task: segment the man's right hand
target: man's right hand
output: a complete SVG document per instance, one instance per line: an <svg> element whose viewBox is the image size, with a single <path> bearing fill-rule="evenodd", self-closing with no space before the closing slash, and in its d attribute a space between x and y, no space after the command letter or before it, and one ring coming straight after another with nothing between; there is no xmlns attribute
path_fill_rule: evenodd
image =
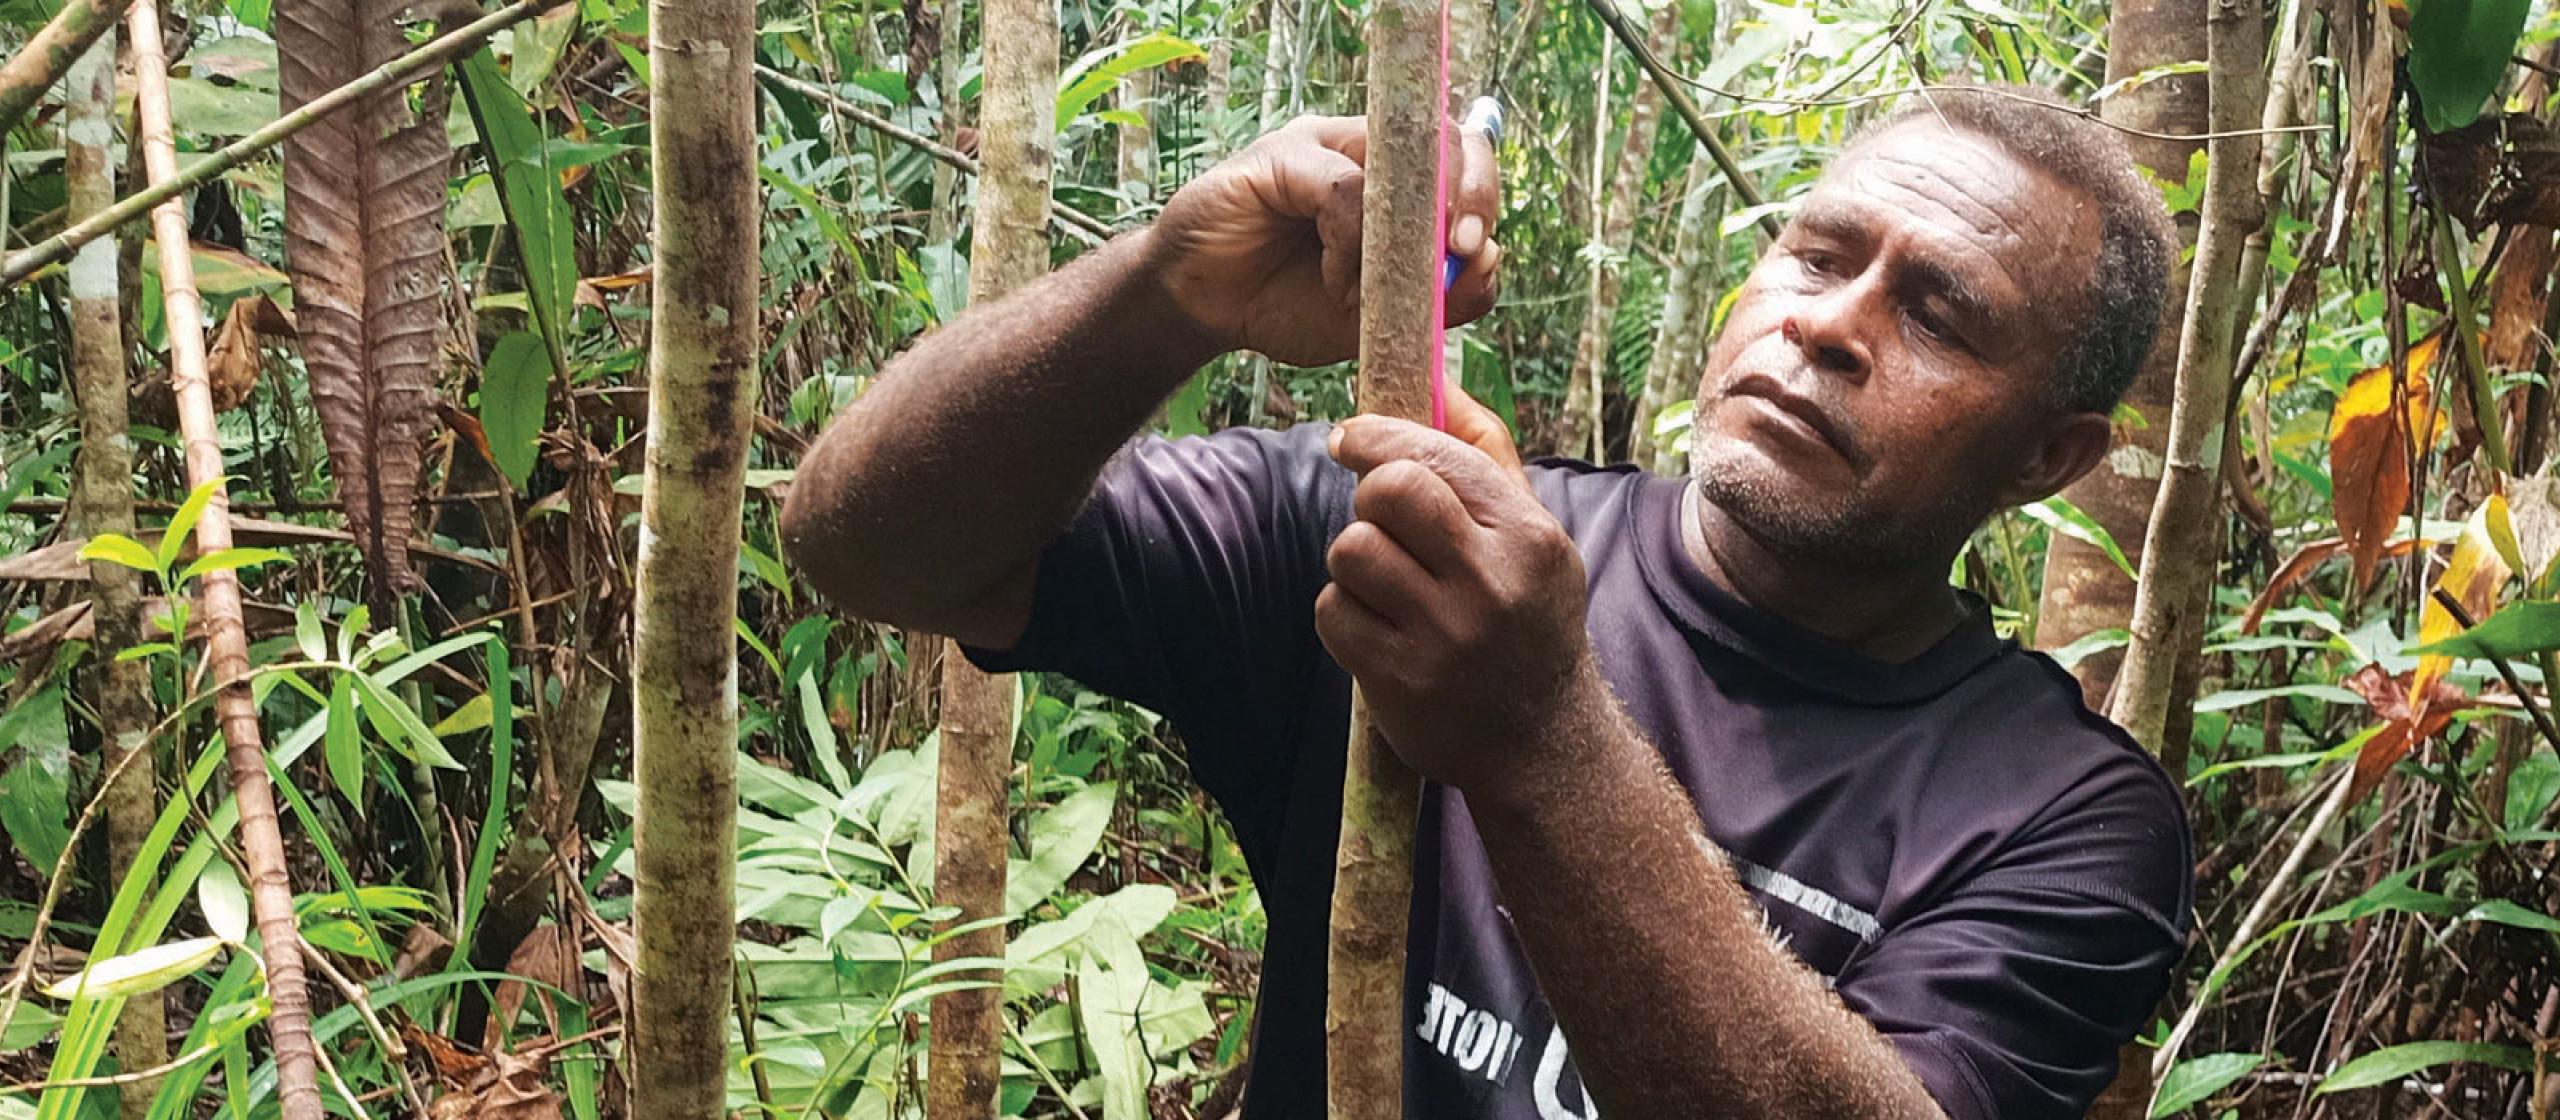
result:
<svg viewBox="0 0 2560 1120"><path fill-rule="evenodd" d="M1179 190L1151 230L1154 263L1175 306L1230 349L1251 349L1293 365L1320 365L1357 356L1362 196L1367 139L1364 118L1307 116L1267 135ZM1449 320L1454 325L1474 320L1493 306L1500 249L1490 236L1498 209L1497 173L1490 141L1480 132L1465 133L1452 182L1447 248L1465 264L1449 295Z"/></svg>

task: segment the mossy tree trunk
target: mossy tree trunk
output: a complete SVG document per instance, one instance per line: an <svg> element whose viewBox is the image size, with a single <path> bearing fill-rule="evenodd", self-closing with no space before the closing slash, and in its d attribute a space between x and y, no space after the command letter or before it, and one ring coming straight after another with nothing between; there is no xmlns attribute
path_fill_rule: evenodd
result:
<svg viewBox="0 0 2560 1120"><path fill-rule="evenodd" d="M652 0L650 33L655 268L650 407L636 585L633 706L637 780L635 931L639 956L628 1060L632 1115L639 1120L707 1120L724 1115L733 971L737 704L734 618L746 451L757 399L759 197L757 192L753 76L755 21L752 0Z"/></svg>
<svg viewBox="0 0 2560 1120"><path fill-rule="evenodd" d="M82 246L69 263L72 360L81 429L81 448L73 498L81 533L134 535L134 459L127 412L128 374L122 334L116 244L103 238ZM146 742L155 717L148 663L114 656L144 640L138 572L103 560L90 564L94 654L86 686L99 722L104 772L117 775L104 799L112 881L124 879L156 818L154 759ZM109 206L115 197L113 144L114 36L106 35L70 68L65 153L66 219L76 222ZM153 1068L169 1059L162 993L154 991L126 997L114 1044L124 1071ZM121 1114L129 1120L147 1116L156 1079L120 1086Z"/></svg>

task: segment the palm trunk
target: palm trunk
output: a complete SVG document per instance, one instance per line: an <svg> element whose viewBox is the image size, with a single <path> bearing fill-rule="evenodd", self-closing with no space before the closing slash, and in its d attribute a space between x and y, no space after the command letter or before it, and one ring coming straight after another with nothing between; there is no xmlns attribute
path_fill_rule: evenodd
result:
<svg viewBox="0 0 2560 1120"><path fill-rule="evenodd" d="M1631 461L1661 473L1671 473L1681 456L1682 440L1659 448L1654 434L1655 420L1663 406L1696 375L1703 332L1700 314L1713 308L1715 283L1722 256L1722 240L1705 235L1720 208L1709 205L1718 194L1718 171L1702 149L1693 153L1687 188L1675 226L1671 274L1667 281L1659 326L1640 401L1631 420L1628 440Z"/></svg>
<svg viewBox="0 0 2560 1120"><path fill-rule="evenodd" d="M2152 516L2131 624L2132 636L2109 715L2148 747L2159 751L2171 708L2171 685L2201 583L2212 579L2220 551L2214 544L2214 512L2234 354L2234 308L2243 240L2257 227L2262 208L2255 184L2260 139L2254 131L2265 95L2265 30L2256 3L2216 0L2208 13L2212 130L2230 136L2213 141L2200 231L2178 354L2178 377L2164 477Z"/></svg>
<svg viewBox="0 0 2560 1120"><path fill-rule="evenodd" d="M1358 397L1362 411L1427 422L1443 248L1435 200L1444 98L1440 10L1437 0L1376 0L1368 32L1368 153L1364 199ZM1327 1111L1332 1120L1396 1120L1403 1115L1404 972L1420 780L1393 752L1371 720L1355 684L1331 911L1326 1024Z"/></svg>
<svg viewBox="0 0 2560 1120"><path fill-rule="evenodd" d="M2119 424L2117 446L2101 465L2066 490L2063 497L2103 526L2137 566L2159 483L2176 383L2177 349L2185 301L2186 269L2173 266L2160 331L2144 367L2125 398L2125 407L2140 417L2139 423ZM2094 633L2124 628L2131 617L2135 586L2100 549L2057 533L2048 551L2034 638L2039 648L2060 649ZM2115 6L2110 27L2107 79L2118 82L2159 66L2205 59L2204 0L2130 0ZM2207 112L2206 77L2197 73L2161 77L2106 100L2102 112L2108 122L2157 133L2183 135L2205 132ZM2128 134L2123 137L2139 164L2166 181L2184 182L2197 142L2154 139ZM2083 658L2073 670L2091 707L2103 710L2122 654L2109 651Z"/></svg>
<svg viewBox="0 0 2560 1120"><path fill-rule="evenodd" d="M134 468L127 413L127 376L114 242L100 239L82 248L70 262L72 354L82 441L73 516L84 534L134 535ZM116 659L114 653L140 644L144 626L137 572L117 563L92 563L92 609L98 658L88 681L104 745L102 771L122 775L106 792L105 810L112 882L126 878L157 815L153 758L146 741L155 720L150 675L145 662ZM114 76L112 36L107 36L70 68L65 150L66 216L75 222L114 201L113 127ZM118 1064L128 1072L156 1067L168 1059L164 997L157 990L127 997L116 1031ZM121 1114L128 1120L147 1116L156 1079L121 1087Z"/></svg>
<svg viewBox="0 0 2560 1120"><path fill-rule="evenodd" d="M1642 202L1661 95L1659 85L1640 79L1631 97L1629 119L1613 173L1606 184L1594 183L1603 193L1594 206L1600 215L1592 242L1594 249L1585 314L1578 338L1558 433L1558 448L1563 454L1584 456L1597 463L1607 456L1602 419L1611 364L1613 326L1623 280L1621 268L1608 262L1626 255L1636 214ZM1647 32L1647 46L1658 57L1670 54L1676 42L1680 5L1668 4L1655 13Z"/></svg>
<svg viewBox="0 0 2560 1120"><path fill-rule="evenodd" d="M1048 270L1049 244L1045 230L1055 155L1055 100L1059 36L1056 0L986 0L981 113L983 168L974 225L971 276L972 303L991 301L1036 279ZM1015 680L1009 675L985 675L955 654L944 661L935 847L935 902L958 910L951 925L986 924L936 944L935 960L1004 956L1007 930L993 919L1005 913L1007 788L1013 760ZM976 1120L993 1115L1000 1083L1003 998L998 976L980 975L988 986L942 993L933 999L927 1109L930 1120Z"/></svg>
<svg viewBox="0 0 2560 1120"><path fill-rule="evenodd" d="M724 1115L733 970L737 717L734 616L747 440L757 405L759 195L757 191L753 77L754 7L750 0L653 0L650 27L655 270L650 404L636 585L633 696L638 809L635 829L637 973L629 1052L632 1115L640 1120L707 1120Z"/></svg>
<svg viewBox="0 0 2560 1120"><path fill-rule="evenodd" d="M235 571L208 572L198 584L215 711L225 741L227 765L239 814L239 841L250 878L251 903L265 967L279 1102L284 1120L320 1120L324 1116L300 936L255 699L252 695L240 590ZM212 496L194 528L199 552L210 553L232 548L224 459L207 375L203 308L196 286L184 204L174 197L152 208L153 234L161 266L163 312L170 349L172 384L190 487L212 487ZM146 177L153 185L177 177L176 154L157 5L142 1L128 11L128 28Z"/></svg>

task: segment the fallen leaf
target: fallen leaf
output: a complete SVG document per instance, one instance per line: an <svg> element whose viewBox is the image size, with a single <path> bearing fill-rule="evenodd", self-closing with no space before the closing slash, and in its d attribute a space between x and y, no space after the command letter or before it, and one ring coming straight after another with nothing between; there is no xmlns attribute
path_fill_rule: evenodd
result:
<svg viewBox="0 0 2560 1120"><path fill-rule="evenodd" d="M2409 348L2404 378L2396 378L2390 362L2357 373L2333 408L2330 432L2334 516L2353 562L2354 588L2366 588L2408 501L2410 486L2408 456L2412 445L2427 446L2442 432L2444 417L2428 407L2428 375L2442 348L2443 332L2438 330ZM2407 386L2399 400L2408 411L2395 408L2395 381Z"/></svg>
<svg viewBox="0 0 2560 1120"><path fill-rule="evenodd" d="M2361 747L2354 766L2349 800L2360 799L2371 792L2392 766L2424 740L2439 734L2469 697L2440 677L2429 683L2413 702L2411 692L2414 674L2393 676L2376 664L2368 664L2341 683L2363 698L2384 721L2384 726Z"/></svg>
<svg viewBox="0 0 2560 1120"><path fill-rule="evenodd" d="M207 374L215 412L227 412L246 402L254 389L262 361L260 337L252 325L255 317L254 303L264 300L262 295L234 300L224 317L207 358Z"/></svg>

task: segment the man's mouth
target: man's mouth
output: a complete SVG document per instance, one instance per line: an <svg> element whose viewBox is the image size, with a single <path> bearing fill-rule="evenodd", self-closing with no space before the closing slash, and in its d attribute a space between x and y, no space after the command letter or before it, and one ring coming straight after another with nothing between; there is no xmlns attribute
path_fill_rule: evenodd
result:
<svg viewBox="0 0 2560 1120"><path fill-rule="evenodd" d="M1835 420L1810 398L1791 391L1774 377L1764 374L1749 374L1735 381L1726 391L1726 397L1748 399L1773 424L1791 432L1801 439L1822 445L1853 467L1862 465L1855 446Z"/></svg>

